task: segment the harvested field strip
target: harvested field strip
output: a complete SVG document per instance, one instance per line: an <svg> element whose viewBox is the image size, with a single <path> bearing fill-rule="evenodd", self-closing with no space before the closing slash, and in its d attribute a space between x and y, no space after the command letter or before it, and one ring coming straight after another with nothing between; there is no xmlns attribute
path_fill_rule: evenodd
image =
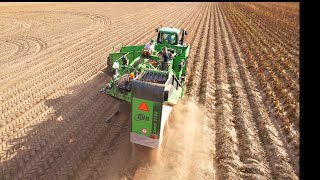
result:
<svg viewBox="0 0 320 180"><path fill-rule="evenodd" d="M206 44L206 42L208 31L210 20L210 16L211 6L208 6L207 10L205 11L205 15L201 25L200 26L202 25L202 31L197 34L197 35L201 37L196 37L197 41L193 42L194 47L198 48L190 51L195 52L195 56L191 55L193 62L193 67L192 65L193 70L190 72L196 76L191 76L194 77L198 77L195 79L192 78L190 82L192 87L190 94L194 96L194 97L198 97L199 93L197 92L200 84L200 82L202 79L202 75L206 75L205 74L201 74L201 70L203 69L204 60L203 56L205 55L204 52L206 46L202 44Z"/></svg>
<svg viewBox="0 0 320 180"><path fill-rule="evenodd" d="M211 3L210 6L211 10L209 15L209 23L207 26L208 26L207 35L206 39L201 39L201 47L205 47L204 52L203 51L198 54L197 53L197 55L196 59L200 58L203 63L203 66L201 74L199 77L198 85L193 86L198 88L193 88L198 90L196 92L196 97L200 98L198 99L199 103L204 104L206 104L207 96L207 88L209 84L209 77L211 73L210 73L212 69L209 69L210 65L212 65L212 62L208 62L212 59L214 59L213 56L213 52L214 44L213 46L214 38L213 40L214 35L212 34L214 27L214 22L213 20L210 21L214 17L213 8L213 3ZM210 57L211 54L211 59Z"/></svg>
<svg viewBox="0 0 320 180"><path fill-rule="evenodd" d="M240 169L242 173L241 176L245 179L249 178L252 179L270 179L270 174L269 165L266 160L265 156L265 152L261 146L261 142L257 138L257 130L255 126L248 100L249 96L243 90L243 85L244 83L240 76L239 70L237 66L235 54L242 53L239 51L233 51L237 49L232 48L237 42L231 37L233 33L230 30L228 26L228 21L224 18L225 16L221 9L218 5L219 26L223 27L221 32L224 38L222 39L223 50L225 54L225 62L227 73L229 87L232 97L233 110L234 123L239 142L238 146L240 158L242 165Z"/></svg>
<svg viewBox="0 0 320 180"><path fill-rule="evenodd" d="M283 81L284 82L280 82L277 77L276 79L274 72L271 70L275 68L271 66L271 67L267 64L268 60L263 57L265 56L260 56L258 57L262 60L261 61L257 61L262 63L262 65L256 66L260 68L265 68L260 71L260 73L263 73L269 77L268 80L269 82L270 80L274 83L271 83L271 84L275 90L276 95L280 101L279 102L280 106L283 107L284 105L288 107L284 108L287 109L289 113L287 117L292 117L289 119L294 119L296 123L297 121L299 116L298 114L299 104L296 97L296 100L287 93L289 92L293 94L297 94L298 93L291 90L294 89L299 89L299 87L291 88L286 88L287 83ZM255 44L253 43L249 45L252 47ZM256 38L255 42L260 42ZM254 39L255 39L255 36L250 36ZM261 54L261 51L256 53Z"/></svg>
<svg viewBox="0 0 320 180"><path fill-rule="evenodd" d="M252 30L257 36L256 38L260 39L261 44L260 46L263 51L262 53L265 53L268 59L274 59L278 59L278 61L270 61L270 63L274 64L277 71L277 75L282 76L283 79L289 81L289 84L291 84L295 85L295 89L297 87L298 75L297 73L298 65L292 65L292 63L298 59L297 55L294 59L285 55L280 54L275 52L282 52L273 48L279 45L269 40L272 40L272 38L265 38L268 36L261 34L265 32L263 31L259 31L255 30L260 28L257 28L253 23L249 24L242 19L239 19L248 26L246 27ZM240 17L238 12L237 11L233 11L238 15L235 16ZM285 57L290 60L284 61L284 56ZM279 69L282 65L284 70L279 70ZM276 58L272 58L272 55L277 57ZM279 64L275 64L277 62L282 62ZM267 51L269 50L270 52Z"/></svg>
<svg viewBox="0 0 320 180"><path fill-rule="evenodd" d="M238 148L237 149L238 139L234 127L232 115L232 102L230 101L231 95L228 86L226 70L224 62L225 55L223 49L222 45L221 28L219 24L219 21L217 5L215 3L214 8L215 16L214 14L215 28L215 44L216 46L214 68L215 76L215 86L216 86L214 95L216 101L214 105L215 117L215 145L216 153L215 162L217 170L216 178L221 179L234 179L240 177L240 160Z"/></svg>
<svg viewBox="0 0 320 180"><path fill-rule="evenodd" d="M265 116L268 114L265 110L269 108L262 108L260 104L264 104L265 100L264 100L259 103L256 101L261 98L255 97L257 98L249 98L250 105L253 110L254 119L256 119L257 126L262 134L259 134L261 140L265 145L268 144L273 146L272 150L271 152L269 147L266 151L270 162L277 162L275 163L270 163L273 173L273 177L285 177L296 178L296 174L293 171L292 165L283 162L287 162L288 156L292 156L290 154L288 155L283 147L286 142L282 142L277 134L282 132L277 131L275 125L273 125L271 118ZM241 46L237 49L243 49L245 53L243 58L238 58L238 64L240 60L248 57L249 61L251 56L247 54L248 47L241 47ZM238 39L239 40L244 38L238 34L236 30L240 28L234 28L233 31ZM257 86L250 85L246 87L247 91L253 87L263 87L258 81ZM246 76L247 70L242 70L244 71L240 73L243 79L248 79L242 76ZM250 72L254 69L249 68L249 72L253 74L260 74L257 72ZM250 93L250 96L256 96L256 93ZM273 154L278 154L279 156L273 158ZM238 27L233 24L231 22L231 27ZM269 154L273 151L278 151L271 154ZM251 61L252 64L255 64L254 61ZM278 168L282 169L279 172ZM243 43L239 44L243 46ZM257 77L253 76L255 79ZM284 173L279 173L282 171ZM277 166L277 170L275 170L276 168ZM246 65L249 67L251 66ZM248 61L243 61L246 62Z"/></svg>
<svg viewBox="0 0 320 180"><path fill-rule="evenodd" d="M257 11L254 15L257 17L263 18L265 22L274 23L275 26L272 26L275 28L277 24L277 26L284 30L283 33L287 33L289 35L294 35L295 38L296 36L296 29L299 25L299 16L296 14L297 10L293 11L290 12L290 8L280 9L281 4L285 4L283 3L279 3L279 5L272 7L273 6L267 3L266 4L254 3L249 3L248 5L252 6ZM245 5L245 7L249 7L243 3L241 3L241 5ZM298 3L295 7L299 7ZM276 22L272 20L276 18Z"/></svg>
<svg viewBox="0 0 320 180"><path fill-rule="evenodd" d="M289 81L289 84L294 84L296 89L298 83L299 75L297 69L299 68L299 64L298 59L299 55L294 55L296 56L291 55L290 53L283 49L283 46L276 42L278 38L274 38L268 34L268 36L265 32L264 28L262 28L262 29L258 27L259 23L249 23L246 21L244 21L245 17L245 14L241 14L236 10L232 10L241 21L242 23L247 24L247 27L252 30L253 33L255 33L257 38L260 39L261 45L259 45L263 51L266 55L265 56L269 59L276 59L277 61L273 60L273 61L269 60L271 64L275 64L275 70L278 72L277 75L282 76L281 78L287 81ZM279 53L279 52L283 52L284 53ZM280 67L282 68L284 69L280 69Z"/></svg>
<svg viewBox="0 0 320 180"><path fill-rule="evenodd" d="M195 55L199 54L200 47L197 45L201 42L198 40L201 33L199 30L203 29L201 28L197 28L194 34L193 33L193 37L191 40L192 44L190 52L190 56L188 60L188 69L187 71L191 73L196 73L196 69L199 59L195 59ZM195 89L190 88L193 86L195 79L194 81L195 76L191 76L187 78L186 84L187 88L186 89L187 93L191 95L191 96L195 96L194 92L190 92ZM203 27L204 27L204 23L206 16L209 7L207 5L205 9L200 21L199 22L198 27ZM194 53L192 52L197 51Z"/></svg>
<svg viewBox="0 0 320 180"><path fill-rule="evenodd" d="M297 9L296 9L295 13L290 15L290 11L289 13L288 10L289 9L280 11L281 15L278 13L277 15L277 8L265 6L261 8L261 5L255 3L251 3L255 8L260 7L258 12L254 13L254 16L258 17L259 19L263 19L263 22L270 24L272 26L269 28L274 28L274 30L277 30L276 26L277 28L285 30L282 32L278 32L281 33L284 37L282 38L288 38L288 39L292 38L297 38L296 29L299 25L299 17L297 13L296 13L298 9L299 5L297 3L296 5ZM249 8L246 8L246 10L250 10L252 12L253 9ZM274 13L272 9L276 9L274 11Z"/></svg>
<svg viewBox="0 0 320 180"><path fill-rule="evenodd" d="M282 98L287 96L286 92L283 95L276 94L274 90L269 84L268 80L266 78L265 74L268 74L268 71L263 69L259 70L261 68L265 67L263 64L259 65L261 61L254 61L252 57L258 58L262 58L264 57L259 57L258 53L254 54L254 50L248 51L253 48L243 47L249 58L249 62L246 60L248 67L254 67L250 69L253 70L255 69L258 70L253 73L257 74L261 85L258 87L262 87L264 89L263 92L267 95L268 99L267 102L271 102L271 106L275 109L273 116L275 115L276 118L286 135L284 137L288 138L288 141L294 149L294 155L297 156L299 155L299 134L296 129L299 127L299 121L297 109L299 107L294 107L290 101L285 103L287 111L289 107L292 107L296 110L290 110L284 115L284 107L279 103ZM247 40L251 45L256 44L256 42L250 43L252 36L248 38L246 37L251 35L247 33L241 35L247 38L242 38ZM278 92L285 92L279 89L278 88ZM266 106L266 107L270 107L270 104ZM277 95L281 98L277 98L276 96ZM236 23L239 21L233 21ZM240 37L239 35L236 37ZM245 44L240 44L243 45Z"/></svg>
<svg viewBox="0 0 320 180"><path fill-rule="evenodd" d="M263 14L259 16L258 17L256 13L251 13L253 12L250 8L243 4L236 4L239 6L235 7L239 12L240 12L245 15L250 14L253 21L257 24L264 28L266 32L269 32L269 34L272 34L277 37L278 41L283 43L284 48L287 48L290 52L297 53L293 55L297 55L298 52L299 54L299 41L297 41L298 37L297 36L297 29L295 29L293 36L288 35L286 31L281 30L281 28L279 28L278 23L275 23L274 19L279 17L276 17L278 16L272 18L271 21L264 17ZM294 18L298 18L297 14L295 14Z"/></svg>

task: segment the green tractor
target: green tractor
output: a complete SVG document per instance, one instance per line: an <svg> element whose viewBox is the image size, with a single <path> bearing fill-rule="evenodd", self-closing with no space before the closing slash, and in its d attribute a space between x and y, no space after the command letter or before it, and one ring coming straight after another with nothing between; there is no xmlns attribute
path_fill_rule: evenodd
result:
<svg viewBox="0 0 320 180"><path fill-rule="evenodd" d="M130 46L124 46L120 44L114 47L108 57L107 64L108 71L112 73L113 77L105 87L101 89L101 92L131 104L131 127L127 127L131 130L130 137L130 142L153 148L159 148L163 138L163 130L166 122L173 107L183 95L184 91L185 80L190 46L184 43L184 38L187 34L187 30L169 27L156 28L158 35L157 40L154 44L154 51L149 53L144 49L144 45ZM165 47L173 54L169 62L162 62L162 50ZM107 124L117 126L115 123L112 123L112 117L119 113L119 109L106 119ZM120 48L119 52L115 52L116 47Z"/></svg>

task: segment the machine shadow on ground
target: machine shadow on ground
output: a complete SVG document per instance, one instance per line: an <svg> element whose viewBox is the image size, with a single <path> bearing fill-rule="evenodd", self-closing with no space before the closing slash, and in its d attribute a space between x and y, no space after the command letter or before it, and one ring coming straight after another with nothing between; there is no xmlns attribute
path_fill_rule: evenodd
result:
<svg viewBox="0 0 320 180"><path fill-rule="evenodd" d="M32 121L36 125L29 125L29 131L19 132L17 137L8 142L6 153L1 155L3 157L10 157L10 159L1 162L0 167L0 179L19 179L25 177L32 179L48 179L55 178L79 179L76 177L95 179L103 177L117 178L132 177L139 168L147 165L151 158L148 154L152 153L152 149L131 145L129 136L130 130L107 126L104 120L114 111L121 102L100 92L101 88L110 77L105 73L100 73L92 79L84 83L70 87L67 91L71 93L52 99L46 99L44 103L47 108L51 108L53 111L45 116L35 115ZM130 118L128 114L124 113L120 113L114 120L124 126L129 126Z"/></svg>

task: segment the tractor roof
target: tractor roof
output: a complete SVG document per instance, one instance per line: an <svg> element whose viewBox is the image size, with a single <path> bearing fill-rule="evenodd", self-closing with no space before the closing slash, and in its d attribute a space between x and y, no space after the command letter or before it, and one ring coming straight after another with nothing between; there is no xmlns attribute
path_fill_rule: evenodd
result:
<svg viewBox="0 0 320 180"><path fill-rule="evenodd" d="M180 29L176 28L164 27L159 29L160 32L171 33L175 33L179 34L180 33Z"/></svg>

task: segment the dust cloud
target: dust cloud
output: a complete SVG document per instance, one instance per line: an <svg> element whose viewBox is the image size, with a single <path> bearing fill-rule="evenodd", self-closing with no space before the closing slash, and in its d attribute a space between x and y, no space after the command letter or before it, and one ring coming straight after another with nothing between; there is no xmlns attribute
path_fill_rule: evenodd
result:
<svg viewBox="0 0 320 180"><path fill-rule="evenodd" d="M207 119L204 112L204 108L193 100L188 98L183 98L173 109L165 127L164 134L164 139L160 148L156 150L150 150L148 154L143 153L147 155L148 165L138 168L133 179L214 179L213 156L212 152L213 146L213 142L210 138L212 137L211 130L208 126Z"/></svg>
<svg viewBox="0 0 320 180"><path fill-rule="evenodd" d="M214 179L215 170L213 165L214 151L214 142L212 138L214 136L212 131L208 124L209 121L205 115L203 107L190 98L185 97L174 107L165 126L164 133L164 139L159 149L154 149L129 142L129 133L121 133L114 145L113 150L108 156L110 158L104 172L99 179L151 179L155 180L160 179Z"/></svg>

